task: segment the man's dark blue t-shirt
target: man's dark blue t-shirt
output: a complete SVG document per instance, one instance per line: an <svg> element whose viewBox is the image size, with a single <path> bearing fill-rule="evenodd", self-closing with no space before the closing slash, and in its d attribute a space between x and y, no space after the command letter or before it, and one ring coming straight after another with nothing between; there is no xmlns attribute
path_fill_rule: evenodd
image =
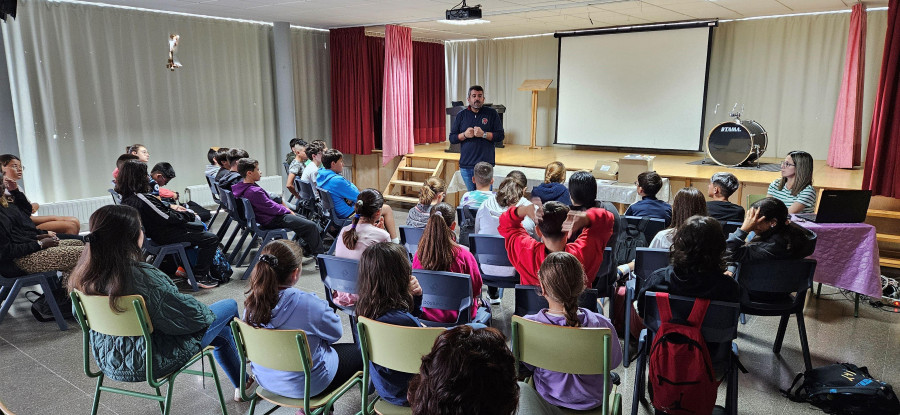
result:
<svg viewBox="0 0 900 415"><path fill-rule="evenodd" d="M497 111L489 107L483 107L476 113L472 111L471 106L458 113L454 119L449 137L450 144L460 144L460 168L472 168L479 162L483 161L495 165L494 151L494 142L503 142L504 136L502 122ZM459 141L458 134L465 132L468 128L477 126L485 131L493 134L492 141L478 136Z"/></svg>

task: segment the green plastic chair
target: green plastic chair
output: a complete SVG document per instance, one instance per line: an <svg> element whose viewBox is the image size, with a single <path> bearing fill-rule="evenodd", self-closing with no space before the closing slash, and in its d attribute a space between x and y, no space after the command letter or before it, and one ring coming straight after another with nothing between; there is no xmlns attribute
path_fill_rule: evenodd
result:
<svg viewBox="0 0 900 415"><path fill-rule="evenodd" d="M251 362L264 367L276 370L300 372L304 372L304 397L309 397L311 385L310 381L313 364L306 333L302 330L278 330L253 327L236 318L230 323L241 361L241 383L240 388L242 399L251 402L249 414L253 415L260 398L272 403L274 407L265 414L269 414L281 407L301 408L307 415L329 414L335 402L355 385L361 386L362 372L358 372L341 386L330 393L299 399L286 397L257 386L254 393L247 394L246 373L247 363Z"/></svg>
<svg viewBox="0 0 900 415"><path fill-rule="evenodd" d="M378 398L369 399L369 395L374 391L369 390L370 380L370 362L386 368L407 373L418 373L421 365L421 357L431 352L435 341L440 334L444 332L445 328L434 328L399 326L383 323L363 317L359 317L357 322L363 362L363 384L366 390L362 395L362 410L365 415L376 413L383 415L408 415L412 413L410 408L391 404Z"/></svg>
<svg viewBox="0 0 900 415"><path fill-rule="evenodd" d="M747 210L754 203L758 201L767 197L767 195L765 194L748 194L746 197L747 203L745 207Z"/></svg>
<svg viewBox="0 0 900 415"><path fill-rule="evenodd" d="M516 361L516 369L518 370L520 362L553 371L571 374L588 375L604 375L604 390L610 390L609 365L612 341L619 341L612 338L611 330L606 328L577 328L545 324L525 319L519 316L513 316L511 321L512 335L512 351ZM622 411L622 398L614 386L600 408L586 411L578 411L560 407L563 413L572 414L585 414L620 415ZM558 339L566 339L566 353L560 353ZM575 360L570 356L579 356Z"/></svg>
<svg viewBox="0 0 900 415"><path fill-rule="evenodd" d="M159 378L153 371L153 353L151 335L153 328L143 297L135 294L118 298L117 305L124 312L116 312L110 308L109 297L87 295L75 289L70 295L77 320L83 332L84 373L89 377L97 379L92 409L92 415L98 412L100 391L115 393L157 401L161 411L164 415L170 414L174 380L179 374L184 373L214 378L222 412L227 415L225 403L213 357L213 347L207 347L187 361L180 369ZM145 358L147 383L157 391L155 395L102 385L106 375L101 371L93 372L90 367L90 331L112 336L143 336L146 347ZM198 361L202 361L203 357L207 357L210 365L210 372L187 369ZM164 397L159 390L162 386L168 387Z"/></svg>

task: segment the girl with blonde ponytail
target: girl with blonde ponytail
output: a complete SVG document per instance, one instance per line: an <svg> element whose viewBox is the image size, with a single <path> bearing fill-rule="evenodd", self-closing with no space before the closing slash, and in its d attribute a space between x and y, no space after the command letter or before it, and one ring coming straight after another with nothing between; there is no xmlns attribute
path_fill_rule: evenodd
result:
<svg viewBox="0 0 900 415"><path fill-rule="evenodd" d="M456 241L453 230L456 224L454 220L455 212L451 206L445 203L439 203L432 208L424 231L413 260L412 268L439 271L447 271L456 273L469 274L471 278L473 296L472 317L474 318L480 302L482 286L482 280L477 261L469 250L459 245ZM423 315L425 319L438 322L451 323L457 321L458 311L439 310L422 307Z"/></svg>
<svg viewBox="0 0 900 415"><path fill-rule="evenodd" d="M440 178L433 176L426 180L421 187L420 191L418 204L410 210L407 219L407 226L419 228L424 228L428 222L431 209L436 205L443 202L446 192L446 183Z"/></svg>
<svg viewBox="0 0 900 415"><path fill-rule="evenodd" d="M546 324L573 327L610 328L613 340L618 338L614 327L610 320L602 315L577 306L578 298L584 289L585 277L582 265L576 257L566 252L554 252L546 257L538 272L541 291L548 303L548 307L533 315L527 315L523 318ZM534 372L533 376L535 388L540 395L551 404L575 410L587 410L601 407L604 397L602 375L574 375L551 371L539 368L533 368ZM610 369L616 368L622 361L622 352L618 341L613 341L611 346L610 361Z"/></svg>
<svg viewBox="0 0 900 415"><path fill-rule="evenodd" d="M312 294L293 287L299 279L302 255L301 249L294 241L276 240L263 247L259 260L250 277L250 284L245 302L244 320L252 326L270 329L291 330L301 329L306 332L314 364L312 368L310 383L311 393L317 395L333 391L362 369L362 362L358 347L352 343L335 344L342 336L342 325L340 319L325 301ZM252 371L260 385L275 393L302 400L304 388L304 372L279 371L251 363Z"/></svg>

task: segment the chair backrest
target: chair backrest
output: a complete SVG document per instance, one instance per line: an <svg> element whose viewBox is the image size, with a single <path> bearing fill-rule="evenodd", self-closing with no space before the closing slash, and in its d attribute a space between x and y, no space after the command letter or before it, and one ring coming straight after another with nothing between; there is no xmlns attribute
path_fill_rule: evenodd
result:
<svg viewBox="0 0 900 415"><path fill-rule="evenodd" d="M816 261L811 259L795 259L791 260L771 260L752 263L741 263L736 275L738 281L741 286L742 303L746 304L750 303L750 293L764 293L781 294L797 293L794 299L795 306L798 302L804 302L807 290L812 286L816 265Z"/></svg>
<svg viewBox="0 0 900 415"><path fill-rule="evenodd" d="M448 323L447 326L451 326L471 322L471 307L473 306L471 276L467 274L415 269L411 272L418 280L423 292L422 307L445 310L458 311L459 315L456 323Z"/></svg>
<svg viewBox="0 0 900 415"><path fill-rule="evenodd" d="M410 256L414 256L417 251L418 244L422 237L424 232L424 228L419 228L407 226L399 226L400 243L405 247Z"/></svg>
<svg viewBox="0 0 900 415"><path fill-rule="evenodd" d="M754 203L766 197L766 195L764 194L748 194L746 197L746 204L745 209L749 209L750 206Z"/></svg>
<svg viewBox="0 0 900 415"><path fill-rule="evenodd" d="M285 174L288 175L290 174L290 162L284 162L282 163L285 171Z"/></svg>
<svg viewBox="0 0 900 415"><path fill-rule="evenodd" d="M611 368L608 363L612 342L619 339L613 339L610 328L581 328L552 325L529 320L519 316L512 316L512 350L518 360L545 369L569 374L592 375L608 373ZM560 353L559 339L565 339L565 353ZM578 355L577 359L570 358Z"/></svg>
<svg viewBox="0 0 900 415"><path fill-rule="evenodd" d="M78 290L74 290L71 294L76 316L84 329L112 336L148 336L153 330L152 323L149 316L144 299L139 295L131 295L119 297L115 303L123 312L116 312L109 305L109 296L87 295Z"/></svg>
<svg viewBox="0 0 900 415"><path fill-rule="evenodd" d="M457 222L461 227L466 221L466 214L464 209L468 209L468 212L473 220L476 218L479 208L468 206L457 206ZM474 226L474 221L471 225Z"/></svg>
<svg viewBox="0 0 900 415"><path fill-rule="evenodd" d="M255 364L271 369L284 371L303 372L308 375L312 365L306 333L302 330L279 330L254 327L236 317L231 323L232 330L240 355Z"/></svg>
<svg viewBox="0 0 900 415"><path fill-rule="evenodd" d="M301 200L314 200L315 196L314 197L313 189L311 184L302 180L301 181L298 175L295 179L295 189L297 189L299 195Z"/></svg>
<svg viewBox="0 0 900 415"><path fill-rule="evenodd" d="M537 313L541 310L549 306L546 298L538 294L539 286L517 284L515 288L515 298L514 315L523 316ZM585 289L579 297L578 302L578 306L595 312L599 312L597 301L599 294L597 289Z"/></svg>
<svg viewBox="0 0 900 415"><path fill-rule="evenodd" d="M669 264L669 249L647 248L639 247L636 249L635 266L634 272L641 280L646 280L652 273L658 269L667 267Z"/></svg>
<svg viewBox="0 0 900 415"><path fill-rule="evenodd" d="M657 218L648 218L649 220L643 232L648 246L658 232L662 231L666 227L665 220ZM625 216L628 225L632 225L638 227L643 217L633 216Z"/></svg>
<svg viewBox="0 0 900 415"><path fill-rule="evenodd" d="M334 201L330 192L327 190L320 188L318 189L323 207L326 211L332 214L335 219L337 218L337 214L335 210Z"/></svg>
<svg viewBox="0 0 900 415"><path fill-rule="evenodd" d="M505 239L501 236L497 235L479 234L470 234L470 249L477 262L481 265L508 266L512 266L505 247Z"/></svg>
<svg viewBox="0 0 900 415"><path fill-rule="evenodd" d="M364 361L364 366L368 368L367 362L371 362L386 368L407 373L418 373L421 365L421 357L431 352L435 339L445 330L441 328L409 327L392 325L380 322L363 317L358 317L358 329L361 349Z"/></svg>
<svg viewBox="0 0 900 415"><path fill-rule="evenodd" d="M205 176L209 187L211 192L212 198L217 204L221 204L221 200L219 194L218 186L213 177Z"/></svg>
<svg viewBox="0 0 900 415"><path fill-rule="evenodd" d="M247 224L247 226L255 231L259 231L259 226L256 220L255 215L252 204L248 199L242 198L236 198L237 203L240 203L242 207L244 220Z"/></svg>
<svg viewBox="0 0 900 415"><path fill-rule="evenodd" d="M320 254L318 257L320 276L330 296L330 291L335 290L352 294L357 294L357 288L359 261L357 260L336 257L331 255Z"/></svg>
<svg viewBox="0 0 900 415"><path fill-rule="evenodd" d="M723 233L724 233L726 237L732 233L736 230L741 227L742 223L742 222L727 221L723 223L722 222Z"/></svg>
<svg viewBox="0 0 900 415"><path fill-rule="evenodd" d="M115 205L120 205L122 200L122 199L121 195L117 193L114 189L107 189L110 194L112 198Z"/></svg>
<svg viewBox="0 0 900 415"><path fill-rule="evenodd" d="M602 297L611 297L615 292L615 288L617 280L616 266L614 260L613 248L608 246L604 248L602 261L593 283L593 288L598 290L598 294Z"/></svg>
<svg viewBox="0 0 900 415"><path fill-rule="evenodd" d="M729 343L737 337L738 318L740 313L740 304L718 301L711 301L701 328L702 335L707 343ZM644 323L649 330L654 333L659 329L661 322L656 301L656 292L647 292L645 296ZM669 301L674 319L680 317L686 320L694 303L695 298L673 295L669 295Z"/></svg>
<svg viewBox="0 0 900 415"><path fill-rule="evenodd" d="M225 202L226 208L233 220L237 221L242 226L247 226L247 223L243 213L243 204L239 205L232 191L220 188L220 196Z"/></svg>

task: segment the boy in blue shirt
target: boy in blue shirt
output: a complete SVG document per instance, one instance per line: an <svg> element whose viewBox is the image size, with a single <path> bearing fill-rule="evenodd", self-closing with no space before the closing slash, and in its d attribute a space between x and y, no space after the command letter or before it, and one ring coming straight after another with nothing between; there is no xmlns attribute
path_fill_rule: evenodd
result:
<svg viewBox="0 0 900 415"><path fill-rule="evenodd" d="M476 190L466 192L463 196L459 205L474 208L479 208L483 202L494 195L491 189L493 182L493 166L486 162L478 162L473 169L474 173L472 180L475 186Z"/></svg>
<svg viewBox="0 0 900 415"><path fill-rule="evenodd" d="M663 201L657 199L656 195L662 187L662 178L654 171L649 171L638 174L638 194L642 196L642 200L631 205L625 212L625 216L634 216L664 219L667 227L668 227L671 221L672 213L671 205Z"/></svg>

